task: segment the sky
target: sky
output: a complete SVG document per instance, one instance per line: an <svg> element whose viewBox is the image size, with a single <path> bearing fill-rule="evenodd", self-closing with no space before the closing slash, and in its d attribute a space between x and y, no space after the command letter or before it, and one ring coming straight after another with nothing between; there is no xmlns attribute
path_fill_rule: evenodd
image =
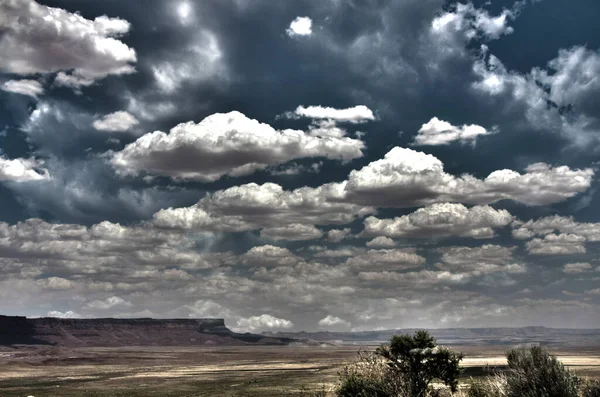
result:
<svg viewBox="0 0 600 397"><path fill-rule="evenodd" d="M600 327L600 196L597 178L600 155L600 43L596 20L600 7L596 0L546 0L450 2L439 0L226 0L220 1L160 0L0 0L0 313L8 315L82 317L225 318L227 325L239 331L361 330L418 327L497 327L501 326Z"/></svg>

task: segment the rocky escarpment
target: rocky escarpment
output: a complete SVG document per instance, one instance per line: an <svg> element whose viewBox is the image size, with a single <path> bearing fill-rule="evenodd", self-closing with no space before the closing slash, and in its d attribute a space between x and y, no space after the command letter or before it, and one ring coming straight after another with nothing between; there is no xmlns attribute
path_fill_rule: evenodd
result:
<svg viewBox="0 0 600 397"><path fill-rule="evenodd" d="M261 335L235 333L227 328L223 319L153 319L149 318L127 319L107 318L91 319L28 318L24 317L0 316L0 345L29 344L43 344L63 346L167 346L208 345L280 344L288 344L296 340L283 337L272 337Z"/></svg>

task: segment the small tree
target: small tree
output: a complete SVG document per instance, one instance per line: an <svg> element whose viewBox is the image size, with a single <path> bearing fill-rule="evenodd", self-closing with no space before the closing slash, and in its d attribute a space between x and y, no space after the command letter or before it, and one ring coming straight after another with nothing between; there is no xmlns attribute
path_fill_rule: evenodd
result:
<svg viewBox="0 0 600 397"><path fill-rule="evenodd" d="M438 347L436 341L427 331L421 330L412 335L396 335L392 337L389 346L380 346L375 353L386 359L389 367L394 373L406 377L408 381L409 393L410 397L422 397L426 396L430 383L436 378L449 387L453 393L457 390L460 369L459 364L463 357L462 353L455 352L449 349Z"/></svg>

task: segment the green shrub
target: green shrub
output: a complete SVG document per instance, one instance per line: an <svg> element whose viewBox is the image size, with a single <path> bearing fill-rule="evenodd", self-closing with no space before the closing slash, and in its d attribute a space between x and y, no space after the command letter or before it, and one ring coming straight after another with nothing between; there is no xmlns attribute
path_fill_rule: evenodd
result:
<svg viewBox="0 0 600 397"><path fill-rule="evenodd" d="M506 388L508 397L578 397L578 391L580 383L580 379L568 371L560 361L541 347L533 347L528 349L522 348L510 350L507 354L508 367Z"/></svg>
<svg viewBox="0 0 600 397"><path fill-rule="evenodd" d="M595 381L590 381L586 382L582 389L582 397L600 397L600 380L593 380Z"/></svg>
<svg viewBox="0 0 600 397"><path fill-rule="evenodd" d="M467 397L506 397L506 377L500 374L496 374L482 379L475 380L471 379L466 392Z"/></svg>

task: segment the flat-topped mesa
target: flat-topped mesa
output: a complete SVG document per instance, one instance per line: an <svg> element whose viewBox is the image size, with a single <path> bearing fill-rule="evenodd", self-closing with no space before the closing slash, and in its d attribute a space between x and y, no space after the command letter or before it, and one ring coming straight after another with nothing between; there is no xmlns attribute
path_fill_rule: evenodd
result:
<svg viewBox="0 0 600 397"><path fill-rule="evenodd" d="M204 345L275 344L284 344L291 343L290 339L247 334L237 334L226 327L224 319L215 318L201 319L103 318L94 318L72 319L45 317L41 318L35 318L0 316L0 345L17 344L48 344L64 346L133 346L158 345L171 346Z"/></svg>

